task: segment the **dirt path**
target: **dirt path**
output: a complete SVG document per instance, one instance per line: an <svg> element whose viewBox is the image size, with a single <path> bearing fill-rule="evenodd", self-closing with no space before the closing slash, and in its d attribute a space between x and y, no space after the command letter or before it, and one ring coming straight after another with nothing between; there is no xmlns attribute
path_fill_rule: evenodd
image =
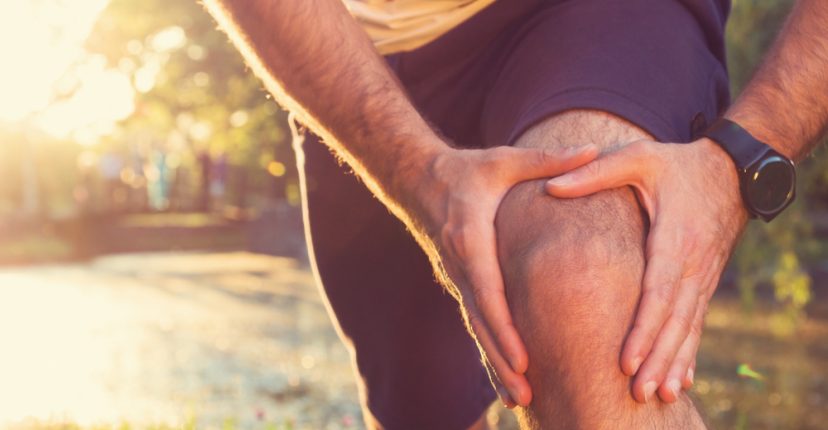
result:
<svg viewBox="0 0 828 430"><path fill-rule="evenodd" d="M363 428L347 352L333 330L309 270L295 260L244 253L167 253L111 256L85 264L0 269L0 428L30 416L42 421L89 424L129 422L133 429L161 423L178 428L188 423L202 429L230 427L240 429L334 429ZM715 428L758 429L822 429L828 420L828 302L818 295L809 318L785 336L777 305L767 302L751 315L741 313L738 299L717 294L711 305L698 362L694 391L701 407ZM762 375L761 380L739 378L737 368L746 363ZM501 430L515 429L509 413L495 407L491 412L506 421Z"/></svg>
<svg viewBox="0 0 828 430"><path fill-rule="evenodd" d="M32 416L42 420L65 420L83 424L127 421L138 426L156 423L179 425L194 417L200 428L220 426L229 420L239 428L263 427L267 423L296 428L331 429L360 427L360 414L347 353L332 328L308 270L293 260L244 253L216 254L183 253L179 254L138 254L103 258L88 264L0 270L0 425Z"/></svg>

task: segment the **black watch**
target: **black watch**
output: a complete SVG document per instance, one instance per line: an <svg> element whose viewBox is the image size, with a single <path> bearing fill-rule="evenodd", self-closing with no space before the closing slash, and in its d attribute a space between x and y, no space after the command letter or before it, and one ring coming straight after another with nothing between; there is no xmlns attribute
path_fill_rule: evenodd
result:
<svg viewBox="0 0 828 430"><path fill-rule="evenodd" d="M740 189L743 201L750 214L769 222L793 202L795 195L796 171L792 161L757 139L737 124L721 117L704 134L723 148L730 156L736 165L740 182Z"/></svg>

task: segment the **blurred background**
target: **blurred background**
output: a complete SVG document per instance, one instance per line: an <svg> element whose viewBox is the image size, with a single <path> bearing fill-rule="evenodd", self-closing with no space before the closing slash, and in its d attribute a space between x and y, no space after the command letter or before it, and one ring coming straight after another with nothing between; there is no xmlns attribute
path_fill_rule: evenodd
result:
<svg viewBox="0 0 828 430"><path fill-rule="evenodd" d="M272 101L198 3L191 0L0 0L0 173L0 427L48 429L211 428L314 429L362 428L357 394L347 355L329 322L308 265L303 238L297 174L285 113ZM770 226L752 222L711 304L693 392L715 428L754 429L819 429L828 419L828 154L822 147L801 165L797 203ZM792 2L787 0L735 0L728 35L730 70L737 95L774 36ZM509 413L494 406L489 415L505 429L516 428Z"/></svg>

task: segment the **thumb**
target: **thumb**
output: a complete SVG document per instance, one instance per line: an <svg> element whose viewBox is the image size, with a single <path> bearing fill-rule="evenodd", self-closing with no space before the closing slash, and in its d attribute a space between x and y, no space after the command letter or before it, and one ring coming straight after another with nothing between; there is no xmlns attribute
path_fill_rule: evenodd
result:
<svg viewBox="0 0 828 430"><path fill-rule="evenodd" d="M515 183L535 179L552 177L579 167L595 159L598 154L598 149L593 145L586 145L578 147L553 149L501 147L502 163L498 163L501 167L507 169L507 175L511 182Z"/></svg>
<svg viewBox="0 0 828 430"><path fill-rule="evenodd" d="M634 186L639 192L643 191L641 178L646 176L651 154L646 147L647 143L640 143L636 142L613 152L606 154L591 162L567 173L547 181L546 190L550 195L561 198L574 198L589 195L604 190L630 185Z"/></svg>

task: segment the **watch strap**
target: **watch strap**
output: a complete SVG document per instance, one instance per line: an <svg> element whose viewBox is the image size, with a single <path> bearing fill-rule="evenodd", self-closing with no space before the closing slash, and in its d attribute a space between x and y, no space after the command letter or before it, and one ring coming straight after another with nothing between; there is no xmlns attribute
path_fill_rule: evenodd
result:
<svg viewBox="0 0 828 430"><path fill-rule="evenodd" d="M720 118L709 128L702 135L713 140L729 154L738 168L743 171L763 157L766 153L772 149L766 144L753 137L750 133L734 122L724 118Z"/></svg>

